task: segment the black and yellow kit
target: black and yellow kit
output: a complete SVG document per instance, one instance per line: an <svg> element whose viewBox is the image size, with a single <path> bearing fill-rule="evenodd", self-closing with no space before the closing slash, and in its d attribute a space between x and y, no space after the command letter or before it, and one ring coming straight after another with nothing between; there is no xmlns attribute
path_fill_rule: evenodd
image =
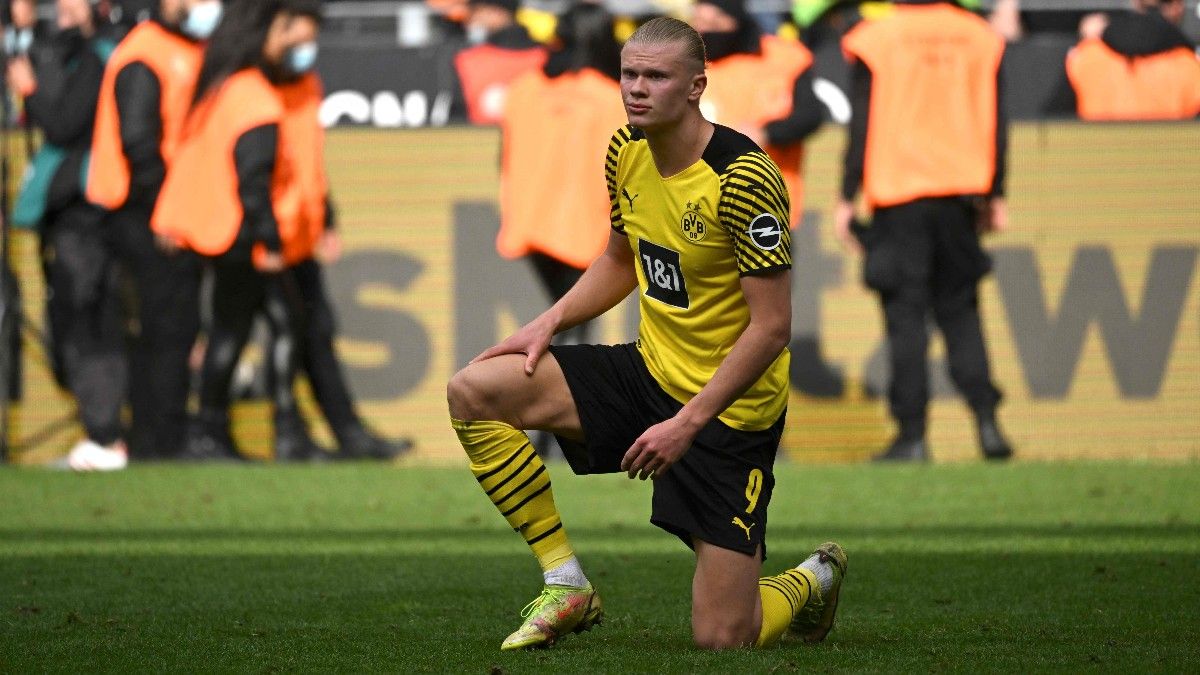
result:
<svg viewBox="0 0 1200 675"><path fill-rule="evenodd" d="M550 347L570 388L586 441L582 444L558 438L574 472L584 474L616 472L625 453L646 429L674 416L709 381L751 319L740 285L740 276L784 271L791 266L787 192L777 168L752 140L718 125L701 161L666 180L659 175L642 132L626 126L613 136L606 165L614 229L627 236L635 257L641 297L639 339L637 345L571 345ZM767 511L774 485L772 469L783 427L787 396L788 354L785 350L740 399L700 430L686 454L655 482L651 522L692 545L696 539L753 556L761 547L764 557Z"/></svg>
<svg viewBox="0 0 1200 675"><path fill-rule="evenodd" d="M663 178L658 171L643 133L628 125L612 136L606 163L606 176L610 195L612 228L627 236L635 257L640 291L640 323L638 345L648 369L663 390L684 404L708 383L750 321L750 314L739 284L740 276L777 272L791 267L788 194L778 168L758 146L737 131L718 125L700 161L674 176ZM787 406L789 355L786 349L754 384L718 418L732 428L756 432L771 427Z"/></svg>

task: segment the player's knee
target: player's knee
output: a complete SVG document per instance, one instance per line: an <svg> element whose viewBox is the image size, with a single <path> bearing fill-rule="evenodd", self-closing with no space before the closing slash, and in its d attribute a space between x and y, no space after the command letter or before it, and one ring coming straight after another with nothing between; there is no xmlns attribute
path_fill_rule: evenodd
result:
<svg viewBox="0 0 1200 675"><path fill-rule="evenodd" d="M757 636L747 621L724 621L703 625L693 625L693 641L696 647L706 650L716 650L733 649L754 646Z"/></svg>
<svg viewBox="0 0 1200 675"><path fill-rule="evenodd" d="M490 398L483 383L472 368L468 367L461 370L450 379L447 386L447 399L451 416L457 419L470 420L492 419L494 415L488 403Z"/></svg>
<svg viewBox="0 0 1200 675"><path fill-rule="evenodd" d="M694 632L693 639L695 646L700 649L713 651L746 647L751 646L754 642L747 639L742 635L732 630L713 631Z"/></svg>

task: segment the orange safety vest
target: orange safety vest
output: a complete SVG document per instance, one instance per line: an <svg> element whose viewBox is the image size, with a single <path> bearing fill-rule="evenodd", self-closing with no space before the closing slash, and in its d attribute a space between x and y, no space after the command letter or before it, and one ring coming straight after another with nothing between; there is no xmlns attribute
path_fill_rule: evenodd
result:
<svg viewBox="0 0 1200 675"><path fill-rule="evenodd" d="M282 167L290 167L291 176L280 180L279 185L288 185L275 196L274 209L278 220L285 261L290 265L311 258L325 229L326 203L328 188L324 162L324 130L319 121L319 110L323 97L323 86L319 77L314 73L310 73L297 81L278 86L284 108L280 128L279 156L277 163Z"/></svg>
<svg viewBox="0 0 1200 675"><path fill-rule="evenodd" d="M244 133L267 124L281 125L285 110L280 94L257 68L246 68L232 75L215 91L206 96L188 118L184 136L174 160L170 165L151 223L154 232L173 238L183 246L206 256L219 256L230 250L238 235L244 214L238 190L239 184L234 157L236 143ZM288 184L294 171L277 158L272 183L272 204L288 203L292 198Z"/></svg>
<svg viewBox="0 0 1200 675"><path fill-rule="evenodd" d="M813 56L802 43L773 36L763 36L760 54L736 54L707 65L708 85L701 101L702 110L710 121L737 129L746 126L763 127L768 123L788 117L792 112L795 80L813 63ZM785 146L769 145L764 149L779 168L787 186L791 202L791 220L794 228L801 222L803 211L803 143L796 143Z"/></svg>
<svg viewBox="0 0 1200 675"><path fill-rule="evenodd" d="M129 63L142 62L158 79L160 90L160 112L162 121L161 156L168 165L175 154L203 58L202 46L168 30L156 22L148 21L137 25L118 45L107 64L98 99L87 183L87 197L90 202L109 210L115 210L126 204L130 187L130 169L121 140L119 115L116 98L116 78Z"/></svg>
<svg viewBox="0 0 1200 675"><path fill-rule="evenodd" d="M1098 37L1082 41L1068 53L1066 64L1067 73L1076 95L1079 118L1086 120L1148 120L1189 119L1200 115L1200 60L1192 50L1182 46L1157 54L1132 58L1114 51Z"/></svg>
<svg viewBox="0 0 1200 675"><path fill-rule="evenodd" d="M605 249L610 230L610 205L604 170L611 131L627 122L618 84L595 70L585 69L548 79L540 70L519 77L510 88L502 123L503 149L501 180L501 229L497 239L497 250L504 258L515 258L537 251L583 270Z"/></svg>
<svg viewBox="0 0 1200 675"><path fill-rule="evenodd" d="M863 190L871 207L887 207L929 197L990 193L995 173L997 117L997 78L1005 43L983 19L949 4L900 5L882 19L861 22L843 38L842 46L849 60L861 60L873 73L864 165Z"/></svg>
<svg viewBox="0 0 1200 675"><path fill-rule="evenodd" d="M506 49L486 44L469 47L455 56L455 66L463 89L469 120L474 124L499 124L503 116L507 89L516 78L524 73L542 68L548 57L546 50L540 47L518 50Z"/></svg>

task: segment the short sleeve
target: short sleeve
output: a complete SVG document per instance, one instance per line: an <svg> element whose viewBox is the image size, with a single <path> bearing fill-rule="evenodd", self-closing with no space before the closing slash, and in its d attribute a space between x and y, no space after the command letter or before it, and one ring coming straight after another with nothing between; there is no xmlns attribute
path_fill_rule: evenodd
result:
<svg viewBox="0 0 1200 675"><path fill-rule="evenodd" d="M792 264L790 230L788 226L790 209L788 193L779 170L766 154L753 152L743 155L729 165L721 178L721 197L718 212L722 225L729 231L733 244L740 276L770 273L791 268Z"/></svg>
<svg viewBox="0 0 1200 675"><path fill-rule="evenodd" d="M618 169L621 150L633 139L633 131L631 127L626 126L617 130L611 137L605 162L605 172L608 194L610 198L610 221L612 229L621 234L626 234L620 207L620 188L618 184Z"/></svg>

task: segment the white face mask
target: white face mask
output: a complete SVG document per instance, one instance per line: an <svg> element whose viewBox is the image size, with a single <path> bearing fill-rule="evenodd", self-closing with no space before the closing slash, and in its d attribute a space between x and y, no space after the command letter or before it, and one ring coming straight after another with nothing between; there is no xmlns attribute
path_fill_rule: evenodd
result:
<svg viewBox="0 0 1200 675"><path fill-rule="evenodd" d="M10 55L25 54L28 52L33 40L33 31L29 28L20 29L10 26L5 29L4 40L5 51Z"/></svg>
<svg viewBox="0 0 1200 675"><path fill-rule="evenodd" d="M221 0L207 0L192 7L182 23L180 28L183 33L197 40L204 40L209 38L218 26L223 14L223 6Z"/></svg>
<svg viewBox="0 0 1200 675"><path fill-rule="evenodd" d="M481 44L485 42L488 36L488 32L485 26L478 24L468 24L466 31L466 36L469 43L473 45Z"/></svg>
<svg viewBox="0 0 1200 675"><path fill-rule="evenodd" d="M301 75L310 71L314 68L319 50L317 42L306 42L289 48L284 55L283 65L292 75Z"/></svg>

